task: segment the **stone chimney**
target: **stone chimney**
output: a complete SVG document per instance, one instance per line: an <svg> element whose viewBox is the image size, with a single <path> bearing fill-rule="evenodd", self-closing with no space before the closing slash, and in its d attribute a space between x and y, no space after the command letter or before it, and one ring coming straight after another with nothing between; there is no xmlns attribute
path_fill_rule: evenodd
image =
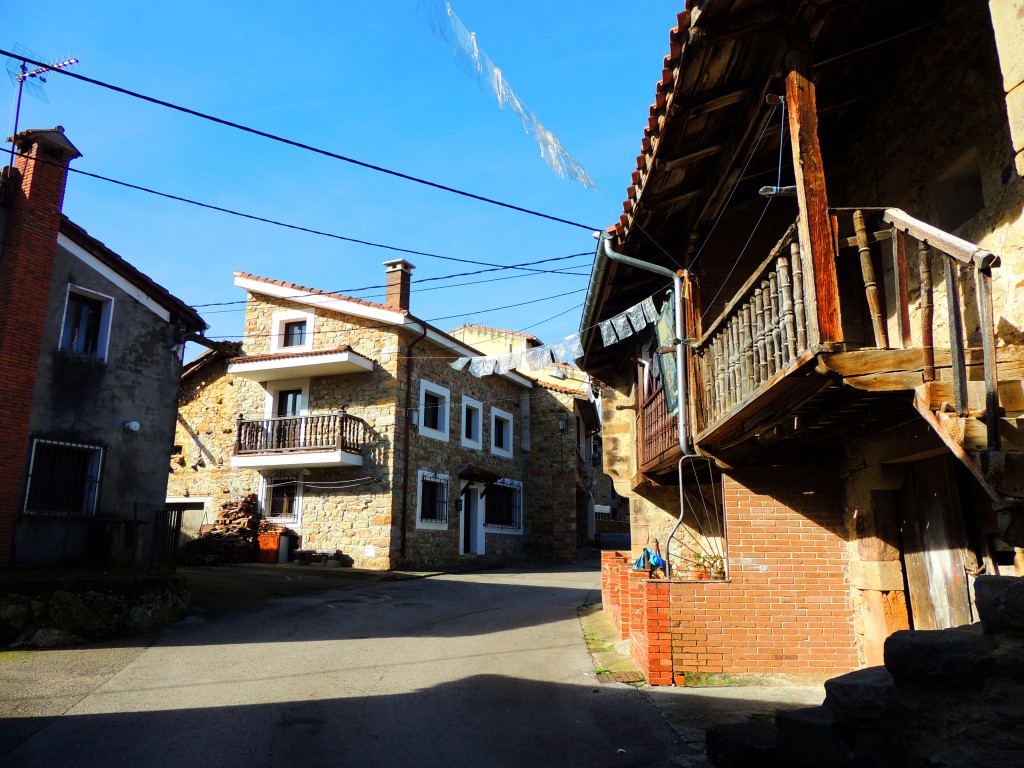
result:
<svg viewBox="0 0 1024 768"><path fill-rule="evenodd" d="M388 308L399 311L409 311L411 276L414 265L403 259L397 259L383 263L386 268L386 297L385 304Z"/></svg>
<svg viewBox="0 0 1024 768"><path fill-rule="evenodd" d="M12 139L19 152L13 172L5 168L6 227L0 234L0 308L0 368L3 372L4 396L0 400L0 488L6 489L0 496L0 567L7 566L12 556L14 535L28 459L29 427L37 368L40 355L69 161L82 155L64 135L63 128L59 126L52 129L23 131Z"/></svg>

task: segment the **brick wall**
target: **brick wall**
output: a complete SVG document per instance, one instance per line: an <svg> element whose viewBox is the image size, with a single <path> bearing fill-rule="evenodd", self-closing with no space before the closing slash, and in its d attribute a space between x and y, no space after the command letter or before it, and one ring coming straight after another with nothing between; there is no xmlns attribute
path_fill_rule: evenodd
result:
<svg viewBox="0 0 1024 768"><path fill-rule="evenodd" d="M0 369L3 373L4 396L0 402L0 487L5 490L0 496L0 566L6 566L12 559L15 525L20 506L27 461L29 423L57 239L70 152L37 142L21 148L28 155L18 157L13 178L14 195L0 259L0 291L4 298L0 305Z"/></svg>
<svg viewBox="0 0 1024 768"><path fill-rule="evenodd" d="M605 605L623 638L630 638L632 654L652 685L682 684L691 673L811 675L824 678L857 668L858 662L847 573L846 532L837 496L838 478L833 468L791 467L735 472L723 478L724 501L727 518L729 581L647 580L646 573L633 571L627 557L604 552L602 574Z"/></svg>

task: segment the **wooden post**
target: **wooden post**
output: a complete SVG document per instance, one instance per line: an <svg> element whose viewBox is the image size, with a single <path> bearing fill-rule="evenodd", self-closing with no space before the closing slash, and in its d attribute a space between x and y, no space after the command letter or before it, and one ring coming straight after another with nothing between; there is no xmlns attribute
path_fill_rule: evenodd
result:
<svg viewBox="0 0 1024 768"><path fill-rule="evenodd" d="M994 326L994 314L992 300L992 281L991 268L975 266L975 280L977 296L979 325L983 346L983 367L986 386L986 411L987 447L989 451L1001 451L1001 441L999 429L1001 414L999 401Z"/></svg>
<svg viewBox="0 0 1024 768"><path fill-rule="evenodd" d="M942 258L945 285L946 289L951 361L951 373L953 377L955 408L957 414L964 417L967 413L967 385L963 325L960 310L960 299L957 275L959 268L949 256L943 253Z"/></svg>
<svg viewBox="0 0 1024 768"><path fill-rule="evenodd" d="M788 109L788 120L799 209L798 230L801 255L804 260L803 278L812 281L813 290L808 295L814 299L813 311L808 312L807 322L811 344L843 341L837 277L824 173L817 131L816 94L811 75L810 49L808 45L786 54L786 97Z"/></svg>
<svg viewBox="0 0 1024 768"><path fill-rule="evenodd" d="M868 242L868 237L863 212L858 210L853 213L854 226L860 261L861 271L874 334L875 347L886 350L889 346L885 318L882 311L875 270Z"/></svg>
<svg viewBox="0 0 1024 768"><path fill-rule="evenodd" d="M900 338L899 338L902 348L907 349L912 346L912 340L909 315L909 294L906 252L906 235L902 231L892 228L892 242L893 272L896 283L894 292L898 306L896 314Z"/></svg>
<svg viewBox="0 0 1024 768"><path fill-rule="evenodd" d="M935 380L934 348L933 335L933 319L934 315L931 255L930 247L923 240L919 245L920 308L921 312L921 342L924 356L923 375L923 381L930 382Z"/></svg>

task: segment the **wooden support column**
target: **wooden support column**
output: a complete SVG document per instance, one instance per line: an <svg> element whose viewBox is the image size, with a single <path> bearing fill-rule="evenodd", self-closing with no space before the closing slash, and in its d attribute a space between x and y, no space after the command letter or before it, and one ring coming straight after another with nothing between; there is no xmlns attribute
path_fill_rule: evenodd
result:
<svg viewBox="0 0 1024 768"><path fill-rule="evenodd" d="M788 120L799 209L798 232L801 254L804 260L804 281L812 280L813 291L808 292L815 300L815 311L808 312L809 344L843 341L835 258L822 160L818 141L815 87L811 78L810 52L808 47L791 50L786 57L786 92Z"/></svg>

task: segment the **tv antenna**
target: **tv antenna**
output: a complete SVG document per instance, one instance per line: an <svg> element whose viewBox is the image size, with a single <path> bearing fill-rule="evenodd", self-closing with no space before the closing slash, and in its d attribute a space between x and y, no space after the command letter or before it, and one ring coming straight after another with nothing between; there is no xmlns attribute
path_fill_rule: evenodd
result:
<svg viewBox="0 0 1024 768"><path fill-rule="evenodd" d="M19 44L15 44L14 49L15 56L8 57L6 67L7 71L12 82L17 88L10 153L10 165L14 166L15 154L14 136L17 136L23 90L27 87L30 94L37 99L45 103L49 102L42 85L46 80L47 73L66 68L78 63L77 58L69 57L55 62L29 69L29 60L40 61L39 57Z"/></svg>

